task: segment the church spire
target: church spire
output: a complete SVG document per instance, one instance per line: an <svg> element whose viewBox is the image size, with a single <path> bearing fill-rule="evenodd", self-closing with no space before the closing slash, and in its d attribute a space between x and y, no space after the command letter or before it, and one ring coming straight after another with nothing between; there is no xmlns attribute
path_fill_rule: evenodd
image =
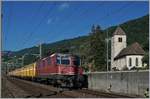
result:
<svg viewBox="0 0 150 99"><path fill-rule="evenodd" d="M126 35L126 34L120 26L119 25L113 34L114 35Z"/></svg>

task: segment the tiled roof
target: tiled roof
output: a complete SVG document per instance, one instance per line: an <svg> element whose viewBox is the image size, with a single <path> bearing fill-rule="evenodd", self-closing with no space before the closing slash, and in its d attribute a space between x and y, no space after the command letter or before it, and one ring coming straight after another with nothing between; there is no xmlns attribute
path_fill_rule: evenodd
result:
<svg viewBox="0 0 150 99"><path fill-rule="evenodd" d="M114 59L115 60L127 55L144 55L144 53L145 53L143 49L139 44L139 43L136 42L134 43L126 48L125 48L122 50L120 52Z"/></svg>
<svg viewBox="0 0 150 99"><path fill-rule="evenodd" d="M113 34L114 35L126 35L126 34L122 29L120 26L118 26Z"/></svg>

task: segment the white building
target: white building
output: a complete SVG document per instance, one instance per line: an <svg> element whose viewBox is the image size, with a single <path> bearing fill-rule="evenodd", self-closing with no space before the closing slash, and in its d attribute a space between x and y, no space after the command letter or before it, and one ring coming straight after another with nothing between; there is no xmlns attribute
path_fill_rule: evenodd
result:
<svg viewBox="0 0 150 99"><path fill-rule="evenodd" d="M129 46L127 46L126 39L127 41L126 33L120 28L122 27L117 27L117 28L113 34L111 41L112 45L111 43L111 69L115 68L121 70L123 70L125 68L131 69L132 68L135 66L138 67L142 67L142 59L144 55L144 51L140 45L136 42L132 44Z"/></svg>

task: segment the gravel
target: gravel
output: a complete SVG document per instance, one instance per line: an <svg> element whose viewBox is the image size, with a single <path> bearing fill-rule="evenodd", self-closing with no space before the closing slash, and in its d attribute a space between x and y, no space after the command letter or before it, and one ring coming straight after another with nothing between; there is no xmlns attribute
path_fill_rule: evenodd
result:
<svg viewBox="0 0 150 99"><path fill-rule="evenodd" d="M10 77L2 76L2 98L107 98L128 97L126 96L116 95L105 93L94 91L86 89L74 90L74 89L72 90L57 88L50 85L46 85L34 82L24 80L20 79L18 79Z"/></svg>

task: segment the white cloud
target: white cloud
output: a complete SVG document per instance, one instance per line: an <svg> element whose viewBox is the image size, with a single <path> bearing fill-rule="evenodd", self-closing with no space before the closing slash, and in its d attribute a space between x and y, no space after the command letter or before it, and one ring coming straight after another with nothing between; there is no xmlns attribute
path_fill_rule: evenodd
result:
<svg viewBox="0 0 150 99"><path fill-rule="evenodd" d="M47 24L49 24L53 22L53 19L49 18L47 22Z"/></svg>
<svg viewBox="0 0 150 99"><path fill-rule="evenodd" d="M67 8L69 8L70 4L69 6L69 3L62 3L61 5L60 3L59 10L63 10Z"/></svg>
<svg viewBox="0 0 150 99"><path fill-rule="evenodd" d="M53 24L54 23L55 25L55 21L56 22L60 19L57 17L53 18L49 18L47 21L47 24Z"/></svg>

